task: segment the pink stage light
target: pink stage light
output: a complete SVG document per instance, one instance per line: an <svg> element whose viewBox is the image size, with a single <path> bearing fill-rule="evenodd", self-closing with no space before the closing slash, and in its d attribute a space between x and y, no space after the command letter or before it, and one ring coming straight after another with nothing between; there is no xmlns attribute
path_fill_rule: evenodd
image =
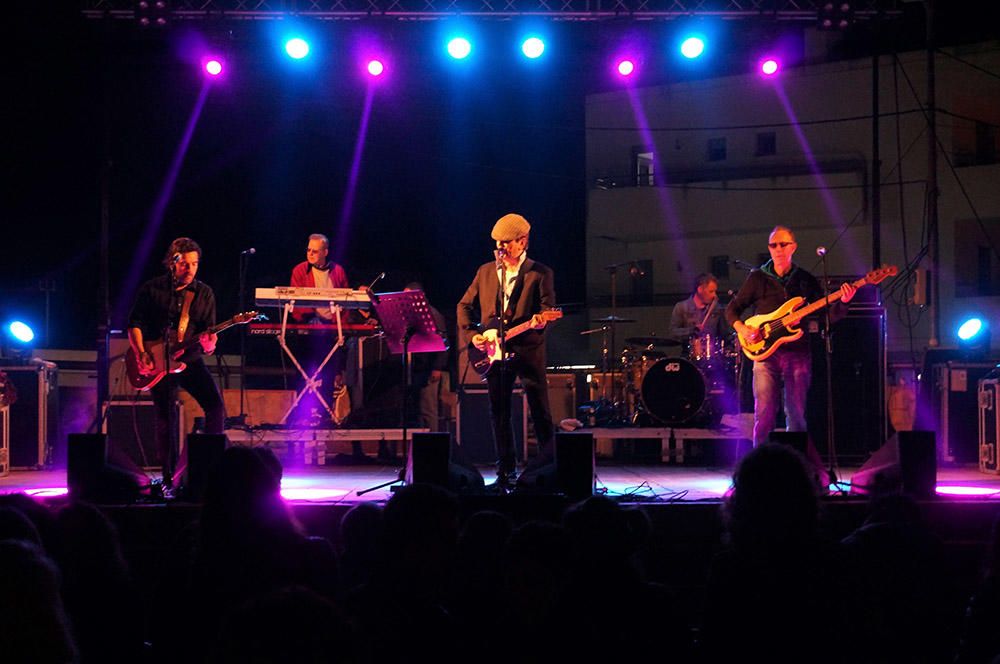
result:
<svg viewBox="0 0 1000 664"><path fill-rule="evenodd" d="M632 60L626 59L619 62L616 67L618 74L624 77L630 76L634 73L635 69L635 64Z"/></svg>
<svg viewBox="0 0 1000 664"><path fill-rule="evenodd" d="M281 496L287 501L319 501L340 498L348 494L350 490L318 487L295 487L293 488L281 488Z"/></svg>
<svg viewBox="0 0 1000 664"><path fill-rule="evenodd" d="M220 75L224 69L221 60L215 58L210 58L204 64L204 69L207 74L214 77Z"/></svg>
<svg viewBox="0 0 1000 664"><path fill-rule="evenodd" d="M772 76L776 74L780 68L780 63L776 58L768 57L761 61L760 68L761 73L765 76Z"/></svg>
<svg viewBox="0 0 1000 664"><path fill-rule="evenodd" d="M370 75L374 77L377 77L383 74L385 70L384 64L380 60L374 59L369 61L367 65L367 70Z"/></svg>
<svg viewBox="0 0 1000 664"><path fill-rule="evenodd" d="M936 490L936 494L957 497L991 497L1000 498L1000 490L996 487L967 486L957 485L937 485Z"/></svg>
<svg viewBox="0 0 1000 664"><path fill-rule="evenodd" d="M25 494L32 497L42 498L51 497L56 497L68 495L68 487L48 487L42 488L28 489L24 491Z"/></svg>

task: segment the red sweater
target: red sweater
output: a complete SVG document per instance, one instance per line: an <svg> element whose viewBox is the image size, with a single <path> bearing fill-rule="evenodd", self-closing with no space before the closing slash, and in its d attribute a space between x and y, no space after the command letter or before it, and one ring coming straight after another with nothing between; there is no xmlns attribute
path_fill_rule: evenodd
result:
<svg viewBox="0 0 1000 664"><path fill-rule="evenodd" d="M294 267L291 276L290 285L294 287L316 287L315 281L308 262L304 261ZM331 263L330 276L332 288L350 288L344 268L339 264ZM301 322L310 319L315 313L315 308L301 307L295 307L291 315L294 319Z"/></svg>

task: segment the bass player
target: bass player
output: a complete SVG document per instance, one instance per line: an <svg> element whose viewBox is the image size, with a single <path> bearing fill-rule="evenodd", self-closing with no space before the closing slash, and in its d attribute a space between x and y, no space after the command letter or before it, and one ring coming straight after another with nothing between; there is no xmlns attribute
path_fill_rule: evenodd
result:
<svg viewBox="0 0 1000 664"><path fill-rule="evenodd" d="M791 261L797 247L794 233L785 226L776 226L769 235L768 248L771 259L759 268L752 270L744 283L726 308L726 319L745 342L756 342L762 337L759 328L746 325L741 319L742 312L752 306L759 315L776 310L792 297L803 297L810 303L823 297L823 291L816 277ZM775 425L779 400L783 396L787 431L806 431L806 405L811 376L811 360L809 338L803 337L782 345L767 357L753 363L754 422L753 443L755 447L767 441ZM856 288L846 283L840 287L839 301L831 304L829 315L832 323L846 315L846 305L854 296Z"/></svg>

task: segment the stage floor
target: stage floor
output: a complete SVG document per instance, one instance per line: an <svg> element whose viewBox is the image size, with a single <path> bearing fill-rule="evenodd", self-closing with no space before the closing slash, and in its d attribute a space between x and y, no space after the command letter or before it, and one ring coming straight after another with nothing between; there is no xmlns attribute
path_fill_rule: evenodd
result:
<svg viewBox="0 0 1000 664"><path fill-rule="evenodd" d="M732 469L727 467L706 467L669 464L641 465L600 461L596 469L596 490L624 502L654 502L671 503L693 501L717 501L722 499L729 488ZM294 465L285 467L281 492L289 502L308 504L353 504L365 501L386 501L392 494L389 486L358 495L364 490L399 478L401 465L383 464L370 457L362 459L339 457L329 460L326 465ZM981 473L975 466L938 468L937 487L939 495L975 498L1000 501L1000 476ZM65 471L14 471L0 479L0 493L25 492L42 497L62 495L67 491ZM851 477L857 468L840 468L841 488L849 491ZM479 466L486 484L494 482L495 474L490 466ZM158 477L158 473L150 473L150 479ZM839 495L832 486L831 496Z"/></svg>

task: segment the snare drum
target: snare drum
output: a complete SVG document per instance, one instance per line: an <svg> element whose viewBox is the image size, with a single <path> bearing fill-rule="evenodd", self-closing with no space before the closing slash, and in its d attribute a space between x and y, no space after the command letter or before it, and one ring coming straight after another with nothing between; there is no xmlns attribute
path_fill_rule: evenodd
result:
<svg viewBox="0 0 1000 664"><path fill-rule="evenodd" d="M682 358L663 358L652 364L642 377L640 395L645 411L661 422L671 426L680 424L694 417L701 409L706 399L706 380L700 369L692 362Z"/></svg>
<svg viewBox="0 0 1000 664"><path fill-rule="evenodd" d="M724 351L724 339L716 335L709 333L698 335L693 335L689 338L687 346L687 358L694 362L708 362L720 358Z"/></svg>

